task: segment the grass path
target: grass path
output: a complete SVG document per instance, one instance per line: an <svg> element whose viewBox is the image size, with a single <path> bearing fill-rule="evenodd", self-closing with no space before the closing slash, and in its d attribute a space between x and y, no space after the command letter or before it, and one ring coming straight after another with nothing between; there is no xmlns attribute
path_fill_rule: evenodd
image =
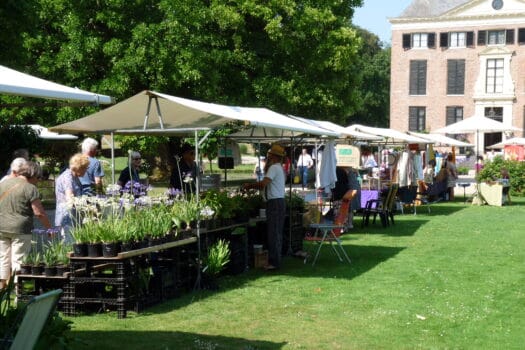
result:
<svg viewBox="0 0 525 350"><path fill-rule="evenodd" d="M253 270L240 276L223 278L220 292L202 291L188 294L122 320L111 313L71 318L74 322L75 349L120 349L124 343L127 349L476 349L523 349L525 342L525 211L524 200L515 200L514 205L505 207L471 206L459 202L434 204L431 215L421 209L417 216L409 214L396 216L396 225L384 229L378 224L362 229L358 227L342 237L352 260L352 265L340 263L329 249L324 250L315 267L303 264L301 260L287 257L284 269L274 274Z"/></svg>

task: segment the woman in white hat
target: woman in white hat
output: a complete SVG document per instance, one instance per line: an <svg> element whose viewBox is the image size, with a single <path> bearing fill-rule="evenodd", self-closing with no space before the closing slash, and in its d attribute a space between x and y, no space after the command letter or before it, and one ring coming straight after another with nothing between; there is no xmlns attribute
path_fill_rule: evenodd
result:
<svg viewBox="0 0 525 350"><path fill-rule="evenodd" d="M267 236L267 241L269 257L269 262L265 269L268 270L274 270L279 268L281 263L281 256L283 237L284 222L286 209L285 200L285 176L282 164L285 153L284 148L278 144L273 144L267 154L267 158L264 170L264 178L260 181L253 183L248 183L243 185L243 189L258 189L262 191L266 204Z"/></svg>

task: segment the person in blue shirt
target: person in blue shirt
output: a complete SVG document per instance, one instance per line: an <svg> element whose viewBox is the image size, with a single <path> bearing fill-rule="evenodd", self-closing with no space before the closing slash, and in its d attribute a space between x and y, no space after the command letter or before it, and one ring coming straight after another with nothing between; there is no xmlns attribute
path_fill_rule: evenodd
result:
<svg viewBox="0 0 525 350"><path fill-rule="evenodd" d="M92 138L86 138L82 143L82 153L89 157L89 164L88 168L86 172L80 179L82 186L82 195L89 195L91 196L96 194L102 192L102 178L105 174L100 161L95 158L97 151L98 143L99 142Z"/></svg>

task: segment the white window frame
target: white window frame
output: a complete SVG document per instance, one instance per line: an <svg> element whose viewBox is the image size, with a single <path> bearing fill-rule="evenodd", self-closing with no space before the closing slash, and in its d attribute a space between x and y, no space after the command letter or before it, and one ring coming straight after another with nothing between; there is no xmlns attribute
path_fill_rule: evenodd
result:
<svg viewBox="0 0 525 350"><path fill-rule="evenodd" d="M413 48L428 48L428 33L414 33L411 35L412 47Z"/></svg>
<svg viewBox="0 0 525 350"><path fill-rule="evenodd" d="M503 93L504 81L504 58L494 58L492 59L487 59L486 64L486 93L490 94L499 93Z"/></svg>
<svg viewBox="0 0 525 350"><path fill-rule="evenodd" d="M489 30L487 34L487 45L505 45L506 35L506 31L504 30Z"/></svg>
<svg viewBox="0 0 525 350"><path fill-rule="evenodd" d="M449 47L452 48L465 48L466 46L466 32L451 32L449 38Z"/></svg>

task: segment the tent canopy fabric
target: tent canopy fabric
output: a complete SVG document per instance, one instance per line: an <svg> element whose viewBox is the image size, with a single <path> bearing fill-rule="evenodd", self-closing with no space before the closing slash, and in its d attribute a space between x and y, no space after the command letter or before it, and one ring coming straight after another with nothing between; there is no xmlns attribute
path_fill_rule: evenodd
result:
<svg viewBox="0 0 525 350"><path fill-rule="evenodd" d="M402 132L396 130L385 128L381 128L365 126L357 124L346 127L349 132L356 131L367 133L373 135L382 137L384 143L410 143L425 144L434 143L434 142Z"/></svg>
<svg viewBox="0 0 525 350"><path fill-rule="evenodd" d="M487 147L487 148L492 149L501 149L508 145L521 145L525 146L525 138L515 137L516 138L511 138L501 142Z"/></svg>
<svg viewBox="0 0 525 350"><path fill-rule="evenodd" d="M96 105L103 104L111 104L115 103L114 99L110 96L102 95L79 89L70 87L42 79L5 67L0 65L0 94L21 96L60 100L65 100L79 102L88 102Z"/></svg>
<svg viewBox="0 0 525 350"><path fill-rule="evenodd" d="M306 124L265 108L253 108L223 105L187 99L146 90L139 93L119 103L101 111L77 120L59 125L51 128L51 131L75 133L84 132L101 133L105 132L143 134L164 134L189 133L195 130L209 130L232 121L243 121L247 124L261 127L278 128L315 135L338 136L335 132Z"/></svg>
<svg viewBox="0 0 525 350"><path fill-rule="evenodd" d="M382 137L376 136L370 134L348 129L336 124L329 121L315 120L305 118L291 115L289 116L293 118L312 125L331 130L337 133L342 137L348 137L361 140L382 140Z"/></svg>
<svg viewBox="0 0 525 350"><path fill-rule="evenodd" d="M28 125L38 134L39 138L47 140L77 140L78 138L77 136L69 134L57 134L59 133L49 131L48 128L35 124L31 124L33 125Z"/></svg>
<svg viewBox="0 0 525 350"><path fill-rule="evenodd" d="M427 134L408 131L407 133L414 136L426 139L433 141L435 145L446 146L470 147L475 145L468 143L457 140L453 138L448 137L442 134L431 133Z"/></svg>
<svg viewBox="0 0 525 350"><path fill-rule="evenodd" d="M448 134L455 134L474 133L483 132L490 133L495 132L516 131L520 131L521 129L511 126L505 125L505 124L490 118L485 117L476 115L438 129L434 131L435 133Z"/></svg>

